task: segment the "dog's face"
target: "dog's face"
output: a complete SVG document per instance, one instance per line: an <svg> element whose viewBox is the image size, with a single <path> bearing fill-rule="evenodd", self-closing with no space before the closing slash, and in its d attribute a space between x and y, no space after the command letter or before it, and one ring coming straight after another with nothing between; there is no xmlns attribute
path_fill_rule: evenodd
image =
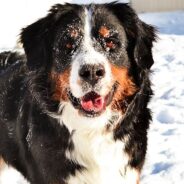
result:
<svg viewBox="0 0 184 184"><path fill-rule="evenodd" d="M57 78L54 78L57 84L57 92L54 97L58 100L69 100L84 116L99 116L111 103L118 87L122 85L122 89L119 87L122 93L128 93L128 95L133 95L135 91L135 88L128 74L127 68L130 65L128 55L126 50L127 46L127 38L123 27L115 16L109 11L103 7L92 7L81 7L74 13L63 18L65 19L59 23L54 42L53 57L53 75ZM66 88L68 92L68 99L61 99L67 93L65 90ZM128 81L130 86L126 86Z"/></svg>
<svg viewBox="0 0 184 184"><path fill-rule="evenodd" d="M28 61L28 65L31 70L38 70L43 67L47 71L53 87L53 91L52 98L61 103L70 104L80 116L91 117L99 116L108 110L122 114L125 112L127 105L134 95L139 89L139 84L141 80L136 78L141 70L149 69L153 62L151 52L152 42L154 39L154 35L152 27L142 23L137 17L129 6L122 4L92 5L88 6L68 5L58 5L52 8L51 12L47 17L42 19L25 29L22 34L22 39L27 56Z"/></svg>

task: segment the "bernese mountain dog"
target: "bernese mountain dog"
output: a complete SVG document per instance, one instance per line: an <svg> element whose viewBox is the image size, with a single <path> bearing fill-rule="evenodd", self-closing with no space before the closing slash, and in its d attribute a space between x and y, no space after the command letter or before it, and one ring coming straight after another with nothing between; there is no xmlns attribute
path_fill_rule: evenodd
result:
<svg viewBox="0 0 184 184"><path fill-rule="evenodd" d="M147 106L152 94L150 79L150 68L153 64L152 49L153 43L156 39L155 29L140 20L133 9L127 4L114 2L109 4L93 4L87 5L65 4L58 4L52 7L48 15L23 29L20 38L25 54L21 54L17 52L4 52L0 54L0 160L16 169L32 184L138 184L140 179L140 173L144 163L147 147L147 133L151 119L151 112Z"/></svg>

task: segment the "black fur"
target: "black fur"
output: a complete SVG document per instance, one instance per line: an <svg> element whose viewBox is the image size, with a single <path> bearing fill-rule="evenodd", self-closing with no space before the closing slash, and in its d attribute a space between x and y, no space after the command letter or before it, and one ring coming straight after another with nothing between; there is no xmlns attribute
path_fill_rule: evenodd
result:
<svg viewBox="0 0 184 184"><path fill-rule="evenodd" d="M0 54L0 155L6 162L14 167L19 171L33 184L49 184L58 183L64 184L67 177L84 168L79 164L74 163L65 157L65 150L72 150L74 145L70 140L70 134L67 128L59 124L56 119L48 116L46 112L57 112L58 106L58 102L52 100L52 85L49 79L49 73L55 59L55 70L61 72L67 68L67 64L58 67L57 63L60 56L66 55L66 62L71 59L67 53L56 53L55 50L58 45L56 42L58 26L66 25L68 21L75 18L82 8L81 6L67 4L65 5L58 5L54 6L48 15L44 18L22 30L21 40L25 50L25 56L17 53L5 52ZM129 104L124 117L119 128L114 133L114 139L117 140L121 139L128 135L130 139L126 146L125 150L130 157L129 165L134 168L141 170L145 157L147 146L147 132L151 118L150 110L146 107L152 95L149 78L150 68L153 63L152 52L152 42L155 41L155 33L154 28L142 22L131 8L127 4L111 3L112 4L98 5L104 11L110 11L120 20L113 24L119 26L119 21L125 30L128 43L126 48L130 64L129 71L139 89L139 90ZM64 29L60 26L59 30Z"/></svg>

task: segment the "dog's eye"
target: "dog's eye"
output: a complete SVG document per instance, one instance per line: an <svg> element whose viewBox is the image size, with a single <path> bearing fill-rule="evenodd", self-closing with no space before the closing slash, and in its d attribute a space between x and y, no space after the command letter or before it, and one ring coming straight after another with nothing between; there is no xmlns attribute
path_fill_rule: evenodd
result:
<svg viewBox="0 0 184 184"><path fill-rule="evenodd" d="M105 47L107 51L111 51L115 49L116 49L119 44L118 40L117 40L114 38L109 38L105 40Z"/></svg>
<svg viewBox="0 0 184 184"><path fill-rule="evenodd" d="M67 43L66 46L67 49L73 49L73 47L74 47L72 43Z"/></svg>
<svg viewBox="0 0 184 184"><path fill-rule="evenodd" d="M110 49L115 49L116 48L116 44L112 41L107 41L106 43L106 47Z"/></svg>

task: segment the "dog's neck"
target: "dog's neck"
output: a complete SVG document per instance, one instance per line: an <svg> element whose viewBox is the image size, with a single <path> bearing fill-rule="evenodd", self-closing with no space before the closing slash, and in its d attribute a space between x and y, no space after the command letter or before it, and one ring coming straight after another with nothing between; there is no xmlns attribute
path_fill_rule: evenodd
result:
<svg viewBox="0 0 184 184"><path fill-rule="evenodd" d="M59 114L61 114L60 120L59 120L61 124L63 124L67 127L70 132L75 131L97 131L101 130L104 131L110 128L110 126L112 130L118 124L120 117L121 119L121 115L119 112L115 112L108 108L99 116L97 117L86 117L79 113L79 111L74 108L70 103L66 103L61 106L59 112L60 110Z"/></svg>

